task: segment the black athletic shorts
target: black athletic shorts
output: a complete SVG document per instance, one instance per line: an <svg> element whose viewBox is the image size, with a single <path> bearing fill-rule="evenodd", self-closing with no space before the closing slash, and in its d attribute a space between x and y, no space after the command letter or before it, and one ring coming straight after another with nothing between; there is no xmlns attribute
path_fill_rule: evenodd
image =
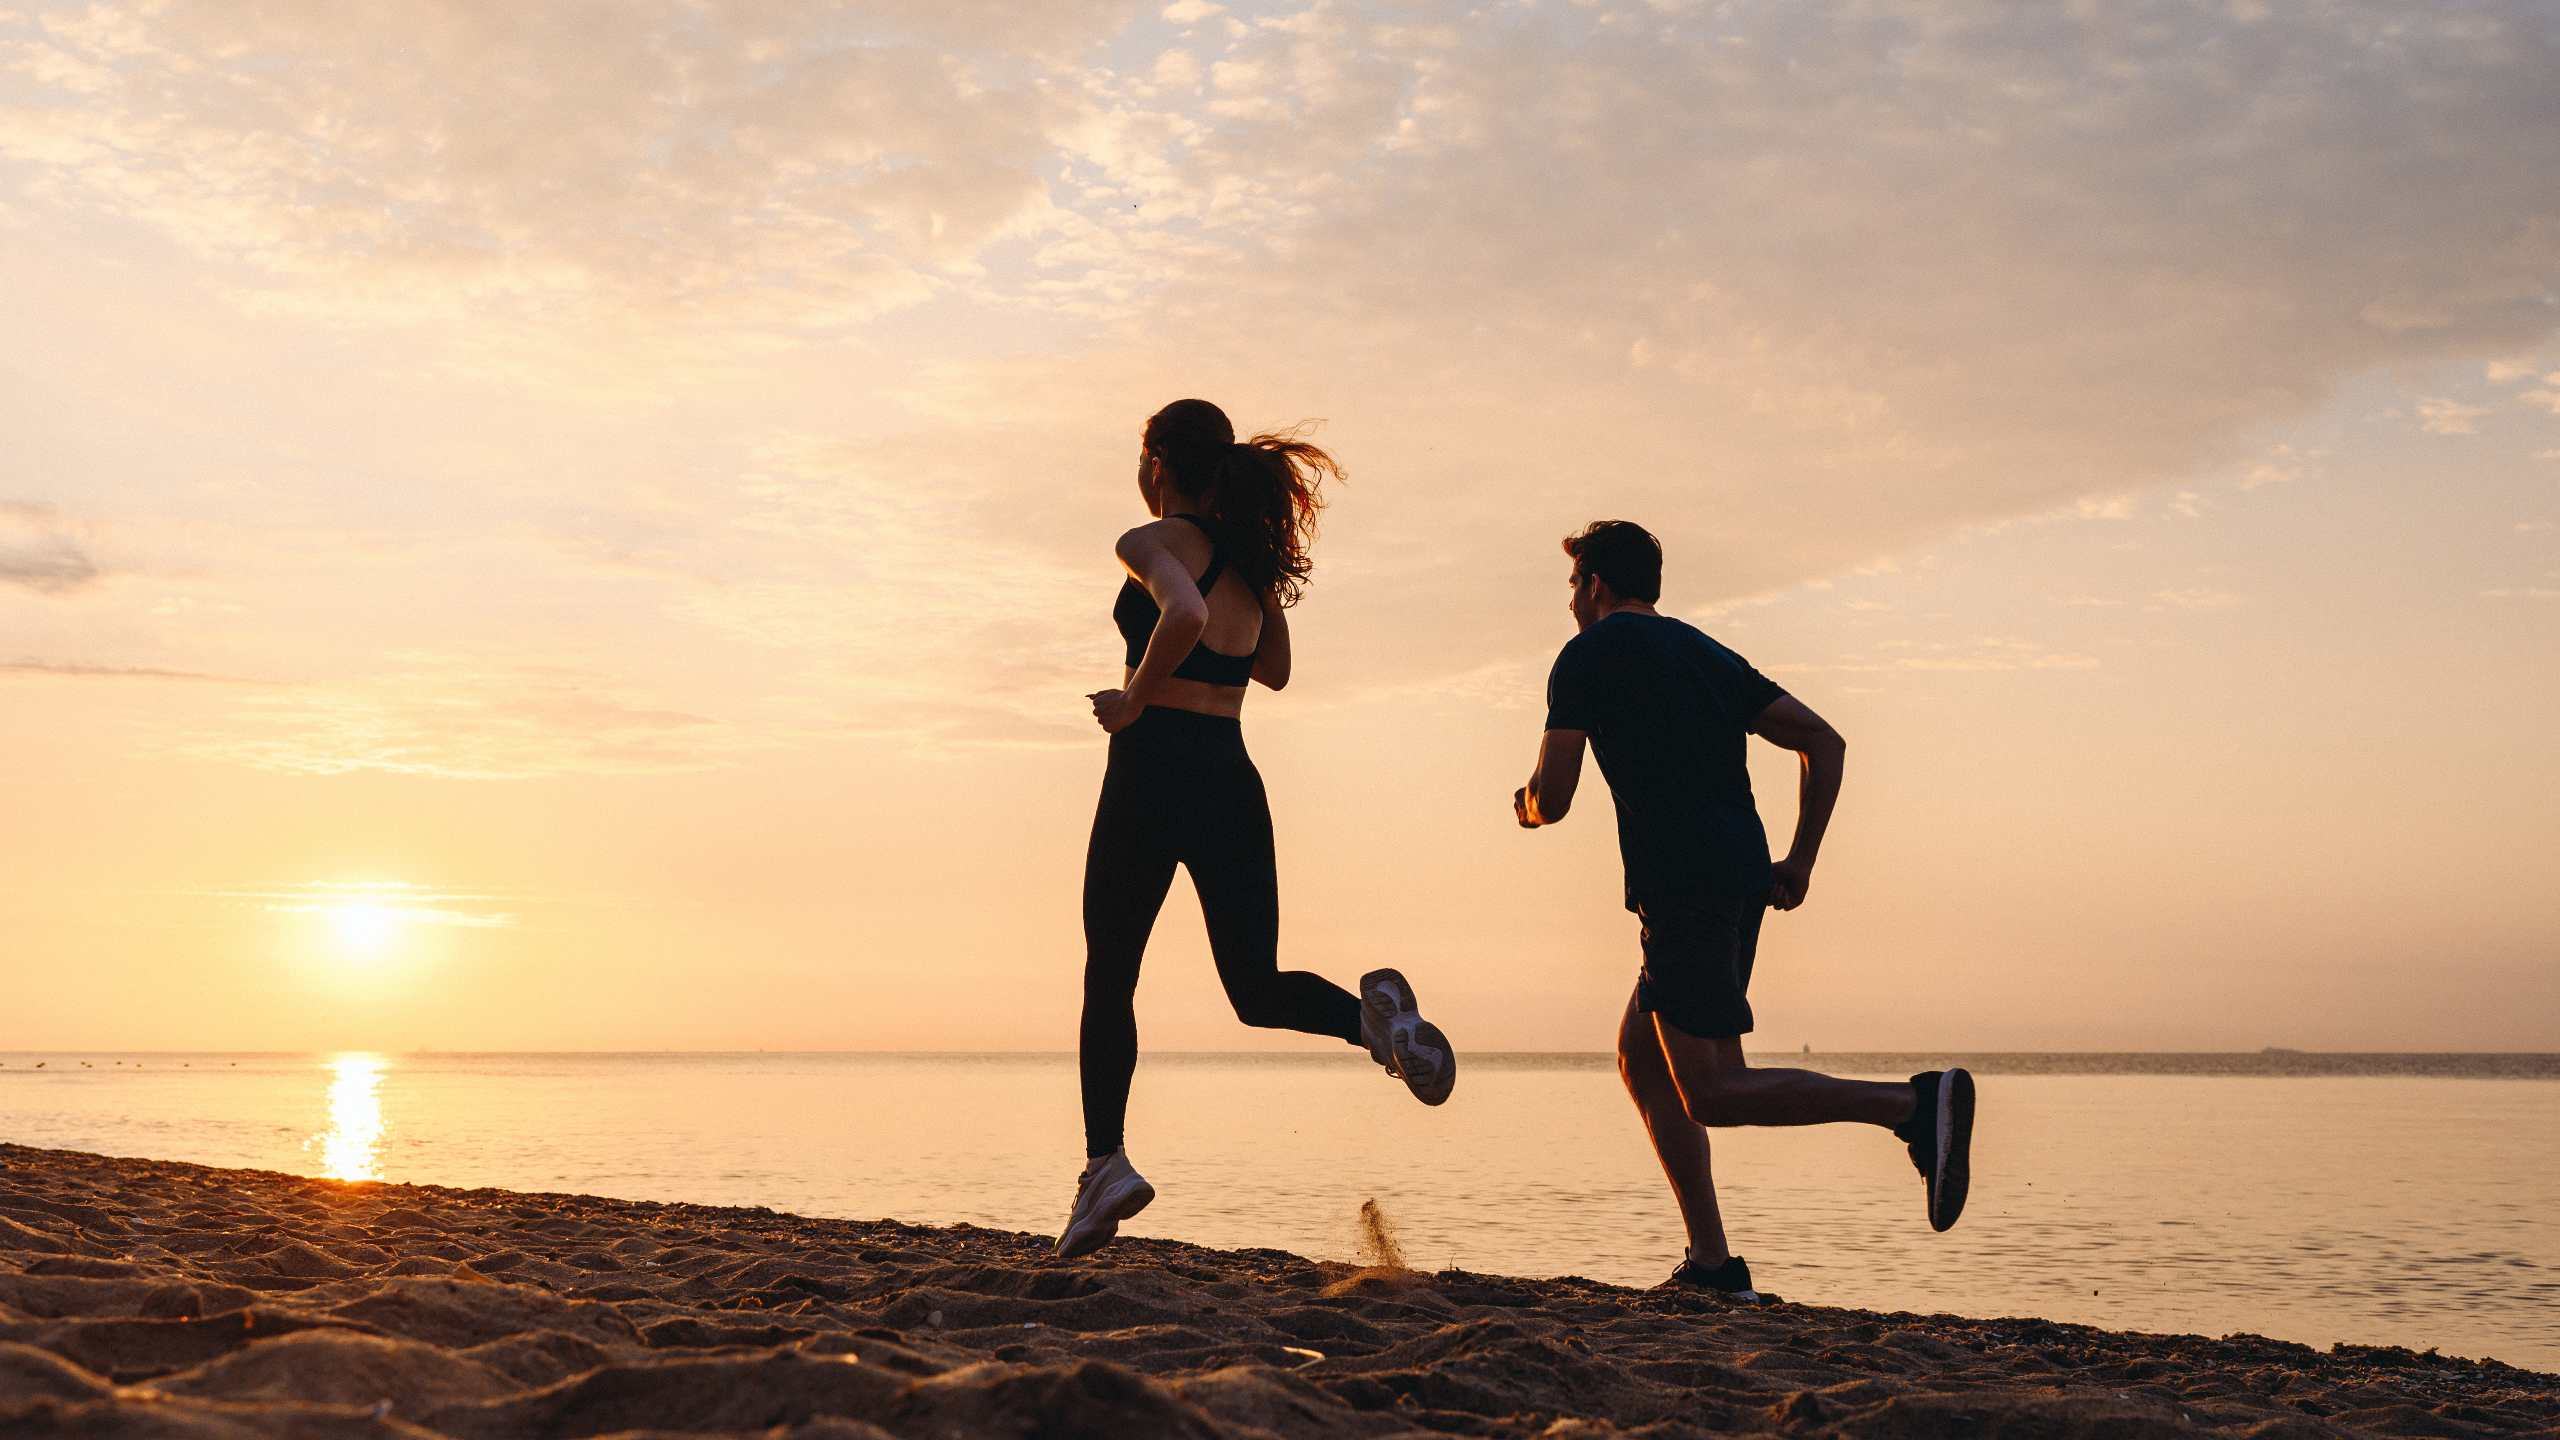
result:
<svg viewBox="0 0 2560 1440"><path fill-rule="evenodd" d="M1697 891L1636 897L1631 907L1642 921L1642 962L1634 1004L1697 1038L1740 1036L1755 1028L1746 994L1766 905L1764 899Z"/></svg>

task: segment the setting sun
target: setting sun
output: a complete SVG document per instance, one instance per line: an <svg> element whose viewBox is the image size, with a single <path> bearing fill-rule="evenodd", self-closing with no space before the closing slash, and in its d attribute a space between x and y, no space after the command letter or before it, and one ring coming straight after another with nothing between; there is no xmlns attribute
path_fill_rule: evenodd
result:
<svg viewBox="0 0 2560 1440"><path fill-rule="evenodd" d="M332 931L346 952L353 956L370 957L380 953L400 928L402 917L398 911L385 905L365 902L351 902L330 907L326 912Z"/></svg>

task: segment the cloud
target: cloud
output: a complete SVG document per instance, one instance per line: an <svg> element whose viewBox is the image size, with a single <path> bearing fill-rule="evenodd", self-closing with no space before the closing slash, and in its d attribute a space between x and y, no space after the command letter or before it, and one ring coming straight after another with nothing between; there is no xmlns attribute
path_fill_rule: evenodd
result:
<svg viewBox="0 0 2560 1440"><path fill-rule="evenodd" d="M1100 618L1114 584L1107 547L1126 522L1121 497L1024 481L1047 470L1052 441L1036 423L989 434L963 450L918 440L848 443L807 435L774 439L750 450L728 495L688 523L722 534L713 559L724 579L671 593L662 612L669 624L789 669L799 701L813 699L832 717L821 726L930 742L959 738L1012 745L1086 743L1090 719L1081 696L1118 673L1117 641ZM979 528L992 511L1011 517L997 534ZM995 612L984 605L992 583L1006 599Z"/></svg>
<svg viewBox="0 0 2560 1440"><path fill-rule="evenodd" d="M2100 662L2095 657L2074 653L2018 653L1991 651L1967 655L1920 656L1898 658L1890 668L1908 671L2001 672L2019 670L2077 670L2098 668Z"/></svg>
<svg viewBox="0 0 2560 1440"><path fill-rule="evenodd" d="M2422 429L2428 433L2444 435L2476 435L2478 420L2491 413L2490 408L2442 398L2425 398L2418 403Z"/></svg>
<svg viewBox="0 0 2560 1440"><path fill-rule="evenodd" d="M324 322L397 338L386 372L527 346L523 394L625 381L627 410L685 428L617 491L578 496L591 535L559 545L653 583L640 610L785 673L825 676L860 658L896 697L847 723L906 709L1035 744L1068 671L1109 667L1092 605L1138 419L1171 395L1209 392L1250 424L1328 416L1355 481L1320 554L1316 604L1407 617L1401 641L1344 658L1364 685L1438 654L1451 672L1497 661L1483 637L1548 633L1553 537L1599 508L1642 516L1673 545L1673 591L1692 606L1770 592L2007 516L2135 510L2127 497L2229 471L2360 375L2541 353L2560 276L2552 174L2560 37L2527 2L2428 12L2379 2L2278 9L2252 23L2189 6L1499 7L1460 24L1317 2L1226 25L1206 5L949 6L906 0L864 10L657 0L604 11L410 0L379 7L173 3L0 20L0 163L21 219L70 246L95 231L172 247L265 324ZM507 709L492 680L441 730L392 688L349 687L292 722L319 741L260 763L450 764L470 773L696 756L810 722L630 697L638 714L722 710L716 725L604 721L557 732L622 735L620 761ZM933 604L1034 588L1039 623L932 626ZM718 355L749 381L696 397L629 354ZM1157 84L1170 19L1215 85ZM776 441L848 457L832 476L782 472L760 457ZM2475 406L2433 397L2421 423L2465 427ZM2239 483L2288 478L2281 455ZM592 483L570 463L544 485Z"/></svg>
<svg viewBox="0 0 2560 1440"><path fill-rule="evenodd" d="M394 0L363 15L297 0L249 9L210 0L182 0L144 12L62 12L0 25L0 71L17 81L0 104L0 157L31 173L38 197L127 215L244 276L263 307L351 320L463 323L528 332L648 317L658 324L823 333L941 290L945 263L966 259L1039 209L1056 89L1043 83L1118 5L879 4L855 14L813 5L642 3L605 13L500 4ZM1004 40L967 60L954 46Z"/></svg>
<svg viewBox="0 0 2560 1440"><path fill-rule="evenodd" d="M1151 77L1157 84L1182 89L1190 89L1199 85L1203 76L1203 68L1195 55L1188 51L1170 48L1159 55L1151 71Z"/></svg>
<svg viewBox="0 0 2560 1440"><path fill-rule="evenodd" d="M547 667L491 667L457 657L421 654L392 657L393 667L363 678L291 686L248 697L229 716L189 718L187 732L166 737L165 748L282 773L326 776L368 772L446 779L507 780L570 774L664 773L703 769L775 742L773 731L725 725L712 717L623 698L609 681Z"/></svg>
<svg viewBox="0 0 2560 1440"><path fill-rule="evenodd" d="M1630 510L1711 516L1721 542L1709 560L1726 594L1790 583L1979 519L2107 498L2189 476L2376 367L2518 351L2549 333L2560 259L2549 175L2506 136L2560 142L2540 77L2560 56L2530 6L2422 20L2382 4L2280 13L2252 26L2165 4L2046 10L1941 5L1857 13L1764 8L1637 24L1548 7L1466 30L1457 44L1323 4L1241 38L1219 62L1230 110L1182 114L1141 166L1097 153L1064 208L1128 197L1199 242L1197 257L1167 275L1130 229L1111 226L1082 255L1146 300L1149 331L1208 373L1234 373L1254 346L1299 390L1357 391L1393 425L1419 434L1474 430L1462 414L1518 419L1450 447L1449 485L1488 464L1603 483ZM1097 94L1124 141L1149 111Z"/></svg>
<svg viewBox="0 0 2560 1440"><path fill-rule="evenodd" d="M2290 483L2301 478L2320 457L2319 451L2303 451L2290 444L2279 444L2271 449L2265 457L2250 466L2239 481L2239 488L2245 491L2276 484Z"/></svg>
<svg viewBox="0 0 2560 1440"><path fill-rule="evenodd" d="M1881 657L1854 655L1830 664L1784 664L1768 667L1789 672L1866 673L2004 673L2026 671L2077 671L2101 668L2099 659L2086 653L2054 650L2037 641L2013 636L1982 636L1966 641L1889 641L1878 648L1902 653Z"/></svg>
<svg viewBox="0 0 2560 1440"><path fill-rule="evenodd" d="M343 916L355 911L396 922L476 929L511 929L517 922L517 914L477 907L506 897L488 894L439 892L433 888L404 882L359 881L351 882L319 882L254 889L209 892L215 898L255 904L268 913Z"/></svg>
<svg viewBox="0 0 2560 1440"><path fill-rule="evenodd" d="M2166 588L2153 592L2151 598L2158 606L2183 610L2216 610L2232 608L2245 602L2248 597L2237 593L2206 587Z"/></svg>
<svg viewBox="0 0 2560 1440"><path fill-rule="evenodd" d="M106 665L78 662L50 661L23 658L10 661L0 661L0 675L20 675L65 678L124 678L214 682L230 684L258 683L231 676L156 667Z"/></svg>
<svg viewBox="0 0 2560 1440"><path fill-rule="evenodd" d="M58 512L51 506L22 502L0 502L0 584L16 585L42 593L59 594L81 589L99 578L100 568L61 522Z"/></svg>
<svg viewBox="0 0 2560 1440"><path fill-rule="evenodd" d="M269 279L270 299L483 325L559 327L622 315L806 338L939 297L1044 309L1099 292L1130 297L1125 334L1189 348L1208 369L1240 343L1287 352L1504 399L1609 382L1639 345L1658 362L1607 411L1656 415L1663 447L1720 435L1822 473L1886 530L2156 483L2374 365L2491 350L2506 356L2545 332L2560 249L2536 155L2557 124L2539 98L2556 43L2527 4L2438 17L2358 4L2243 23L2172 5L1691 14L1527 10L1459 28L1319 3L1264 16L1217 58L1210 97L1132 98L1163 52L1131 56L1132 75L1077 61L1132 20L1127 5L1060 4L1027 18L981 5L884 4L853 18L821 7L658 3L591 14L493 3L340 8L181 1L146 13L96 11L17 26L10 64L39 97L0 109L0 144L53 200L115 209ZM1217 7L1184 0L1162 15L1191 24Z"/></svg>

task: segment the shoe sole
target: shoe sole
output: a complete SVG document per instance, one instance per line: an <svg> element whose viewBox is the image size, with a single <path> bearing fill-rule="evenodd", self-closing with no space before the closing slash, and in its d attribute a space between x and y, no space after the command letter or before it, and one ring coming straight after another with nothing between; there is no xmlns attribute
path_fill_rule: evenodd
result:
<svg viewBox="0 0 2560 1440"><path fill-rule="evenodd" d="M1362 1005L1371 1020L1386 1032L1397 1070L1417 1099L1434 1106L1444 1103L1453 1091L1457 1066L1454 1051L1438 1026L1420 1019L1412 988L1398 970L1382 969L1365 974L1361 982Z"/></svg>
<svg viewBox="0 0 2560 1440"><path fill-rule="evenodd" d="M1965 1069L1951 1068L1942 1074L1937 1097L1937 1143L1936 1166L1930 1190L1930 1222L1935 1231L1944 1232L1957 1223L1968 1197L1970 1173L1969 1151L1976 1110L1976 1093L1973 1079Z"/></svg>
<svg viewBox="0 0 2560 1440"><path fill-rule="evenodd" d="M1685 1285L1666 1281L1651 1287L1657 1292L1707 1297L1733 1304L1753 1306L1775 1306L1783 1303L1782 1298L1773 1293L1759 1290L1725 1291L1708 1286Z"/></svg>
<svg viewBox="0 0 2560 1440"><path fill-rule="evenodd" d="M1072 1259L1093 1253L1116 1238L1119 1225L1144 1210L1157 1197L1154 1188L1143 1177L1132 1175L1130 1179L1097 1199L1094 1211L1080 1234L1072 1223L1057 1243L1055 1252L1059 1259Z"/></svg>

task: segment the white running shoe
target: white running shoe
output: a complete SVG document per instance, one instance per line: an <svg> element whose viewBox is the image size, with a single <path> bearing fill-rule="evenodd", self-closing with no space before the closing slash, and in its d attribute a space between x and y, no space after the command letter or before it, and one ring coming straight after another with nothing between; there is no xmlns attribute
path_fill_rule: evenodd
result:
<svg viewBox="0 0 2560 1440"><path fill-rule="evenodd" d="M1404 1079L1413 1094L1428 1106L1445 1102L1453 1089L1457 1067L1453 1049L1438 1027L1420 1018L1412 989L1401 974L1392 968L1369 972L1361 981L1363 1041L1390 1073Z"/></svg>
<svg viewBox="0 0 2560 1440"><path fill-rule="evenodd" d="M1056 1242L1055 1253L1061 1258L1075 1258L1097 1250L1116 1237L1119 1224L1138 1214L1156 1197L1154 1188L1129 1162L1123 1148L1089 1160L1079 1179L1077 1193L1068 1224Z"/></svg>

